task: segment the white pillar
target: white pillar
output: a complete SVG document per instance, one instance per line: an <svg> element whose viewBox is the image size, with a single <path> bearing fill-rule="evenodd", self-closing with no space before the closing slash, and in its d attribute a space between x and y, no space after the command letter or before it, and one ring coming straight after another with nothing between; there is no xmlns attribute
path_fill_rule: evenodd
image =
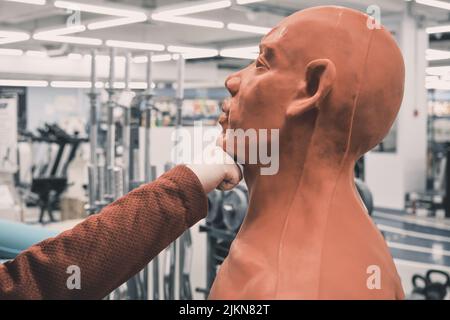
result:
<svg viewBox="0 0 450 320"><path fill-rule="evenodd" d="M401 46L405 61L406 71L405 94L401 110L398 117L398 152L404 165L404 181L405 191L424 191L426 184L426 164L427 142L427 92L425 88L425 70L427 66L425 55L426 50L429 44L428 36L424 28L420 27L412 16L408 13L405 13L402 21L401 40Z"/></svg>
<svg viewBox="0 0 450 320"><path fill-rule="evenodd" d="M404 13L386 24L394 32L404 57L406 72L404 99L396 123L396 135L397 151L393 153L385 153L371 152L366 155L366 180L373 193L375 206L380 207L398 209L403 209L405 193L411 191L424 191L426 183L427 122L427 99L425 85L425 70L427 66L425 58L425 52L428 47L428 36L425 31L417 22L408 9L410 4L406 3Z"/></svg>

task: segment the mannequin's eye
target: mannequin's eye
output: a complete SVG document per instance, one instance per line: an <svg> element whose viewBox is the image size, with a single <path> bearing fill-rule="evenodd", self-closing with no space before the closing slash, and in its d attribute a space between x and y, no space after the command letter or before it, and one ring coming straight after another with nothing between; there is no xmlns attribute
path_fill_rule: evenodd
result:
<svg viewBox="0 0 450 320"><path fill-rule="evenodd" d="M267 69L268 68L267 65L261 57L259 57L256 59L255 66L256 64L256 68L263 68Z"/></svg>

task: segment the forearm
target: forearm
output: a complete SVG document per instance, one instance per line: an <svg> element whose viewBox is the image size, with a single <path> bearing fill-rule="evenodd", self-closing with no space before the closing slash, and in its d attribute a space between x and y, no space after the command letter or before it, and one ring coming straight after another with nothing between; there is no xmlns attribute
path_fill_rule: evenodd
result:
<svg viewBox="0 0 450 320"><path fill-rule="evenodd" d="M139 188L103 209L101 213L90 217L73 229L38 244L19 255L16 259L0 267L0 299L101 299L140 270L154 257L187 229L206 215L207 209L206 195L196 175L187 167L177 167L152 183ZM65 284L70 275L66 273L68 266L77 265L81 272L81 289L69 290Z"/></svg>

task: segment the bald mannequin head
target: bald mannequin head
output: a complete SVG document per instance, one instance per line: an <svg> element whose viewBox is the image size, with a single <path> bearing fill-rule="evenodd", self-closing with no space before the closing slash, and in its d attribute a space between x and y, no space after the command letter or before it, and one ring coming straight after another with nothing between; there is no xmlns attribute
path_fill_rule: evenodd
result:
<svg viewBox="0 0 450 320"><path fill-rule="evenodd" d="M384 29L369 29L368 24L368 16L357 11L339 7L316 7L295 13L284 20L262 39L260 46L260 55L255 63L229 77L225 83L232 96L224 108L225 115L220 119L224 129L281 129L281 148L285 139L303 140L313 134L321 136L323 152L334 158L339 157L345 152L355 160L381 142L391 127L397 114L403 97L404 75L404 65L401 53L390 33Z"/></svg>
<svg viewBox="0 0 450 320"><path fill-rule="evenodd" d="M338 7L317 7L296 13L285 19L262 39L260 54L257 61L226 79L226 85L232 96L224 105L224 113L219 120L224 129L279 129L279 170L273 175L264 175L261 170L264 163L244 165L244 174L250 192L248 212L228 255L221 267L212 288L210 298L215 299L400 299L405 296L391 255L382 236L370 218L355 188L353 171L355 162L360 156L380 143L391 127L399 110L403 95L404 77L404 64L400 51L391 35L384 29L371 29L372 24L367 15L350 9ZM227 150L239 159L243 150L254 150L254 138L241 142L226 134L225 139ZM373 290L368 284L368 270L375 266L381 273L380 290ZM272 145L275 139L267 138Z"/></svg>

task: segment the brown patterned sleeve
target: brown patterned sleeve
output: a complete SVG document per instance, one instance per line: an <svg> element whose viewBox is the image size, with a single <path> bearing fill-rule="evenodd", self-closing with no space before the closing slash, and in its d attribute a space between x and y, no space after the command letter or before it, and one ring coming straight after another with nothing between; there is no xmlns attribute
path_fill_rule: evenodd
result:
<svg viewBox="0 0 450 320"><path fill-rule="evenodd" d="M140 187L106 207L100 213L90 217L72 229L33 246L19 255L16 259L0 266L0 299L101 299L143 268L148 262L184 232L188 228L207 215L207 199L199 180L191 170L184 166L177 166L152 183ZM81 289L68 290L66 283L68 277L67 268L73 265L79 266L81 277Z"/></svg>

